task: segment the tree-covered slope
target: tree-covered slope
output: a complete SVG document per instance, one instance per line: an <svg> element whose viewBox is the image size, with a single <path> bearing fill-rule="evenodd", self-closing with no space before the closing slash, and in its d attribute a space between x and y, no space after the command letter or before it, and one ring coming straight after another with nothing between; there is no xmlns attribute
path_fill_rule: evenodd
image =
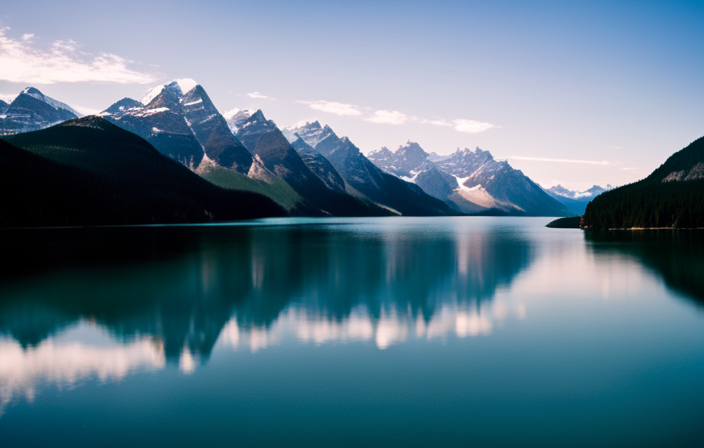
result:
<svg viewBox="0 0 704 448"><path fill-rule="evenodd" d="M162 155L145 140L114 125L99 117L88 117L69 121L47 129L8 137L0 145L0 225L6 227L167 223L189 223L233 220L285 215L284 210L268 198L255 193L222 189L208 182L178 163Z"/></svg>
<svg viewBox="0 0 704 448"><path fill-rule="evenodd" d="M704 138L700 138L672 156L649 176L638 182L606 192L597 197L587 206L582 223L582 227L596 229L623 228L650 228L665 227L688 228L704 227Z"/></svg>

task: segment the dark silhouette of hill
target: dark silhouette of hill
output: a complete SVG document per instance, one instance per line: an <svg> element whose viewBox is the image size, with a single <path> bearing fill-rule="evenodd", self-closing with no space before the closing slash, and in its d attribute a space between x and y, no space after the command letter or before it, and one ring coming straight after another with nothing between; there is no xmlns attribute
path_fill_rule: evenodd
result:
<svg viewBox="0 0 704 448"><path fill-rule="evenodd" d="M0 209L0 227L50 226L76 226L165 223L191 223L248 219L270 216L285 216L283 209L266 197L254 193L221 189L211 184L178 163L162 155L145 140L98 117L87 117L65 122L47 129L8 137L0 143L0 179L2 202Z"/></svg>
<svg viewBox="0 0 704 448"><path fill-rule="evenodd" d="M695 141L685 148L672 155L666 162L645 179L604 193L595 198L587 207L581 225L586 228L597 229L622 228L695 228L704 227L704 137Z"/></svg>

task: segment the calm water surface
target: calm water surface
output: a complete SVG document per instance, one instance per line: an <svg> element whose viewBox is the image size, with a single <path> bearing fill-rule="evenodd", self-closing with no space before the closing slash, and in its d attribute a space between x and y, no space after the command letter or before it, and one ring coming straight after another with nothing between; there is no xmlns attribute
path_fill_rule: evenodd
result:
<svg viewBox="0 0 704 448"><path fill-rule="evenodd" d="M548 218L386 218L382 219L264 220L249 225L4 231L0 236L0 446L507 446L704 446L704 234L690 231L662 231L598 234L545 228Z"/></svg>

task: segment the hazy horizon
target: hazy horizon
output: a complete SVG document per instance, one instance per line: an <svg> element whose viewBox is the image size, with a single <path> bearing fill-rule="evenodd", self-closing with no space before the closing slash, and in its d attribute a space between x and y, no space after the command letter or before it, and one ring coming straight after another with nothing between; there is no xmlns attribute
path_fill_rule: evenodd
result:
<svg viewBox="0 0 704 448"><path fill-rule="evenodd" d="M175 78L193 78L204 87L219 110L260 109L281 127L315 119L348 137L366 154L385 145L393 150L408 140L418 142L426 151L448 154L459 148L481 148L508 162L545 187L558 184L578 190L605 184L620 185L642 179L674 153L704 134L704 88L700 81L704 72L698 44L704 41L704 4L700 2L602 2L580 5L544 1L527 5L516 2L441 2L430 5L419 2L359 2L344 4L321 2L198 2L128 1L112 5L81 1L47 4L35 1L8 1L0 18L0 99L8 100L30 85L84 113L99 112L125 96L139 100L152 87Z"/></svg>

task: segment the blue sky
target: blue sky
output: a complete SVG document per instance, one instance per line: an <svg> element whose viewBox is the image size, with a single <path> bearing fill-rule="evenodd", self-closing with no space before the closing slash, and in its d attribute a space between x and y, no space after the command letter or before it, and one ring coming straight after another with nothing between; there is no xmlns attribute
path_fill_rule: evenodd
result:
<svg viewBox="0 0 704 448"><path fill-rule="evenodd" d="M543 185L562 184L571 188L586 188L594 184L624 184L646 176L674 152L704 134L704 2L507 2L413 2L147 1L96 2L92 1L41 2L4 0L0 18L0 98L10 98L28 85L84 111L101 110L123 97L140 98L149 87L175 78L192 77L204 86L219 109L259 108L282 127L313 118L329 124L341 135L348 135L365 153L383 146L394 149L408 140L418 141L426 150L441 153L478 146L509 162Z"/></svg>

